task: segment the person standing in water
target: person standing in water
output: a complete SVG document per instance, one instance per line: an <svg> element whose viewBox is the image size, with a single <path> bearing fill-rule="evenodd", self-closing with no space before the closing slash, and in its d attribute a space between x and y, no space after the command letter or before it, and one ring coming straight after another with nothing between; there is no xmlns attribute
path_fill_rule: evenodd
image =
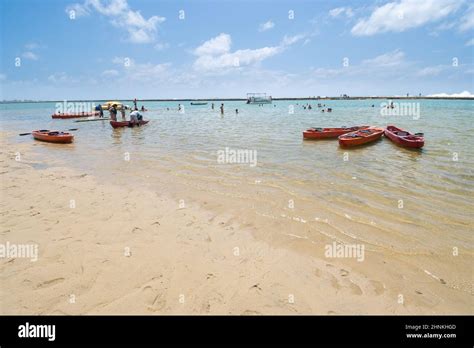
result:
<svg viewBox="0 0 474 348"><path fill-rule="evenodd" d="M98 107L99 113L99 117L103 118L102 117L104 116L103 109L101 104L99 104Z"/></svg>
<svg viewBox="0 0 474 348"><path fill-rule="evenodd" d="M125 107L123 104L120 110L121 112L122 120L124 121L126 120Z"/></svg>
<svg viewBox="0 0 474 348"><path fill-rule="evenodd" d="M111 120L116 121L117 121L117 108L116 110L117 105L115 104L113 104L109 109L110 116Z"/></svg>
<svg viewBox="0 0 474 348"><path fill-rule="evenodd" d="M224 113L224 104L222 103L220 107L220 111L223 116Z"/></svg>
<svg viewBox="0 0 474 348"><path fill-rule="evenodd" d="M133 102L134 104L134 110L138 110L137 105L137 99L135 98Z"/></svg>
<svg viewBox="0 0 474 348"><path fill-rule="evenodd" d="M211 109L214 110L214 103L211 104Z"/></svg>

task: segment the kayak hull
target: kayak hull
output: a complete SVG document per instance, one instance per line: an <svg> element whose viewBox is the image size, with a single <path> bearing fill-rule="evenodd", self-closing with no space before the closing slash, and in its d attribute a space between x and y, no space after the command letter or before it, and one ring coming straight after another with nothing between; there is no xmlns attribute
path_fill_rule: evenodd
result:
<svg viewBox="0 0 474 348"><path fill-rule="evenodd" d="M412 148L422 148L424 145L424 137L422 136L415 135L394 126L388 126L384 131L384 135L396 144L403 147Z"/></svg>
<svg viewBox="0 0 474 348"><path fill-rule="evenodd" d="M141 121L140 121L133 123L130 121L110 121L110 125L115 129L115 128L128 127L139 126L147 124L150 121L148 120L143 120Z"/></svg>
<svg viewBox="0 0 474 348"><path fill-rule="evenodd" d="M371 127L366 129L348 133L343 135L339 136L339 145L343 147L350 147L357 146L373 142L381 138L384 133L384 129L375 127Z"/></svg>
<svg viewBox="0 0 474 348"><path fill-rule="evenodd" d="M350 128L344 127L346 128L322 128L319 130L313 129L309 129L303 132L303 139L313 140L333 138L337 138L341 135L352 132L357 130L366 129L371 126L355 126Z"/></svg>
<svg viewBox="0 0 474 348"><path fill-rule="evenodd" d="M84 118L94 116L99 116L100 112L87 112L89 113L71 114L54 114L52 115L52 119L67 119L80 118Z"/></svg>
<svg viewBox="0 0 474 348"><path fill-rule="evenodd" d="M73 121L76 123L88 122L99 121L109 121L110 119L111 118L107 118L103 117L104 118L98 118L84 119Z"/></svg>
<svg viewBox="0 0 474 348"><path fill-rule="evenodd" d="M71 133L55 131L32 131L32 134L35 140L43 141L53 143L70 143L73 141L74 137Z"/></svg>

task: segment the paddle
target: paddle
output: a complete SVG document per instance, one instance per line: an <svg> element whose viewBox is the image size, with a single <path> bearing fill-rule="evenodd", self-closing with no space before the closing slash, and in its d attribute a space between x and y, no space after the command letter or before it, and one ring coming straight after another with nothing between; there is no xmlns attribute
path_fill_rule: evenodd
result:
<svg viewBox="0 0 474 348"><path fill-rule="evenodd" d="M20 133L19 136L23 136L32 134L31 132L29 133ZM68 131L76 131L79 129L75 128L73 129L68 129ZM41 132L46 132L50 130L48 130L38 130Z"/></svg>

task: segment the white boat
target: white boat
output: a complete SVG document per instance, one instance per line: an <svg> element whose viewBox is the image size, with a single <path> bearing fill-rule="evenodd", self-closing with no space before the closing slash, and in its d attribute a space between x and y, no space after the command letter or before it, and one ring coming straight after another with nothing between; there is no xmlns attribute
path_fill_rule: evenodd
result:
<svg viewBox="0 0 474 348"><path fill-rule="evenodd" d="M267 96L266 93L247 93L247 104L271 104L272 102L272 98L271 96Z"/></svg>

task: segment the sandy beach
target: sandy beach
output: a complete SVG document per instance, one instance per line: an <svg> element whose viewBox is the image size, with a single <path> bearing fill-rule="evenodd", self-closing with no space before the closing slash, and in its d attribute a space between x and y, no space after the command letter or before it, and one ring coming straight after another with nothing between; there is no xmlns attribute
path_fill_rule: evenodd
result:
<svg viewBox="0 0 474 348"><path fill-rule="evenodd" d="M209 191L205 194L187 185L178 196L165 179L158 190L146 190L143 186L125 185L101 180L90 173L66 167L58 160L39 155L32 143L15 144L11 142L12 133L1 132L1 243L37 244L39 252L37 262L24 258L1 258L1 314L401 314L472 313L472 290L469 278L463 288L453 284L459 281L457 274L447 274L441 278L415 267L410 255L404 255L371 246L366 246L364 263L352 258L326 258L323 246L334 242L322 234L307 244L302 236L315 224L290 215L280 219L268 218L245 206L245 200L225 200ZM461 250L458 259L461 274L469 274L469 264L472 257L467 250ZM438 258L432 252L421 258ZM19 152L22 160L14 160ZM282 235L274 231L288 231Z"/></svg>

